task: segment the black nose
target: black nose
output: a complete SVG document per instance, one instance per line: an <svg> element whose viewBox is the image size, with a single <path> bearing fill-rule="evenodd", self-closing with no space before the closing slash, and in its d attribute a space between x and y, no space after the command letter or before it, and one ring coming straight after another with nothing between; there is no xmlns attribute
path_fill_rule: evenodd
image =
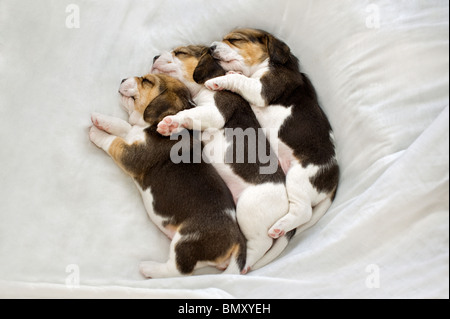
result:
<svg viewBox="0 0 450 319"><path fill-rule="evenodd" d="M162 55L158 55L153 58L153 63L157 62L155 61Z"/></svg>
<svg viewBox="0 0 450 319"><path fill-rule="evenodd" d="M214 52L217 47L217 45L214 45L210 47L210 52Z"/></svg>
<svg viewBox="0 0 450 319"><path fill-rule="evenodd" d="M121 84L127 80L128 79L122 79L121 82Z"/></svg>

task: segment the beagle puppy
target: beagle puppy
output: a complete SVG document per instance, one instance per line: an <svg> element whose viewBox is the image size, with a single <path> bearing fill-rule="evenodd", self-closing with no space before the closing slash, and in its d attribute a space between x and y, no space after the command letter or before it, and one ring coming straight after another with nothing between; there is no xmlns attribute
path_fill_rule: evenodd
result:
<svg viewBox="0 0 450 319"><path fill-rule="evenodd" d="M227 71L235 72L209 80L205 84L210 90L228 90L238 93L250 103L255 114L262 127L271 128L270 132L275 132L279 147L274 147L286 176L286 184L289 200L289 213L271 227L269 235L275 239L290 230L303 225L298 231L310 227L322 217L331 205L336 193L339 179L339 167L337 162L332 128L325 114L319 105L315 89L306 75L300 72L298 59L292 54L289 47L283 42L267 32L253 29L239 29L227 34L221 42L214 42L211 48L213 56L220 61L221 66Z"/></svg>
<svg viewBox="0 0 450 319"><path fill-rule="evenodd" d="M119 91L122 105L129 114L129 123L120 119L98 114L92 114L92 127L89 134L91 141L110 155L117 165L133 178L141 194L148 213L151 219L171 240L169 259L165 264L149 261L140 263L140 271L144 276L154 278L171 277L191 274L196 269L210 264L224 270L227 266L226 273L239 274L244 268L246 260L246 241L235 220L235 205L230 191L212 166L204 162L175 164L171 159L171 150L178 141L164 137L157 132L157 124L165 117L193 107L188 89L179 81L169 76L148 74L142 77L133 77L122 81ZM182 140L192 159L193 143L202 143L193 139L190 131L188 140Z"/></svg>
<svg viewBox="0 0 450 319"><path fill-rule="evenodd" d="M274 244L274 240L267 235L269 228L279 219L287 214L289 205L285 184L285 176L272 149L249 104L240 96L229 91L215 92L207 89L203 84L209 79L225 74L224 70L212 56L207 46L191 46L180 47L156 57L151 72L170 74L183 82L190 89L194 101L197 106L165 117L158 125L158 132L167 136L184 128L193 129L197 123L197 128L203 131L202 140L205 144L205 153L230 189L236 202L237 221L247 240L247 262L245 271L262 267L279 255L286 246L294 231ZM265 161L261 154L269 154L269 166L265 165ZM242 154L242 160L237 159ZM207 152L208 148L214 152Z"/></svg>

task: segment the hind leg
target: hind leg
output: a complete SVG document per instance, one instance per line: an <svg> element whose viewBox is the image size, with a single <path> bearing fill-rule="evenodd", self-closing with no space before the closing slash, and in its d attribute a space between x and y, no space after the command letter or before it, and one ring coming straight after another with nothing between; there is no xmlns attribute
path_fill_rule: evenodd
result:
<svg viewBox="0 0 450 319"><path fill-rule="evenodd" d="M190 275L188 274L183 274L178 270L176 262L176 254L175 249L176 245L180 240L183 237L177 232L174 236L170 246L169 260L165 263L161 263L152 261L144 261L140 263L139 267L140 271L145 277L150 278L160 278L177 277L185 275Z"/></svg>
<svg viewBox="0 0 450 319"><path fill-rule="evenodd" d="M273 243L273 239L267 236L267 232L271 225L288 212L288 201L286 191L283 184L275 185L271 183L267 183L247 188L238 200L236 210L238 223L244 235L247 239L247 253L246 270L252 267L258 260L262 258L271 247Z"/></svg>
<svg viewBox="0 0 450 319"><path fill-rule="evenodd" d="M289 200L289 209L288 213L276 222L270 229L268 233L270 237L275 239L284 235L289 231L300 226L301 225L306 223L311 219L312 213L312 207L311 198L315 192L311 184L309 177L315 169L310 167L304 168L299 164L294 164L287 173L286 178L286 188Z"/></svg>
<svg viewBox="0 0 450 319"><path fill-rule="evenodd" d="M174 261L169 260L167 263L161 263L150 261L144 261L140 263L139 267L140 271L145 277L150 278L164 278L184 276L178 270Z"/></svg>
<svg viewBox="0 0 450 319"><path fill-rule="evenodd" d="M273 238L268 237L266 233L262 233L261 236L253 236L253 238L248 239L247 244L247 254L246 265L244 269L244 273L248 272L256 263L258 261L262 258L271 247L273 243Z"/></svg>
<svg viewBox="0 0 450 319"><path fill-rule="evenodd" d="M131 129L131 125L127 122L121 119L97 113L91 113L91 119L92 123L99 129L113 135L125 138Z"/></svg>

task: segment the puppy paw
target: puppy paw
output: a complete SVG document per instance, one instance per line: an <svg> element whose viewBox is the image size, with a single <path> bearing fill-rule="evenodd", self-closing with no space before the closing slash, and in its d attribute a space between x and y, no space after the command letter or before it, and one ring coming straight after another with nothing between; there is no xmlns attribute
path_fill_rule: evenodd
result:
<svg viewBox="0 0 450 319"><path fill-rule="evenodd" d="M101 114L97 113L92 113L91 116L91 121L95 127L96 127L100 130L104 131L108 131L109 127L108 122L106 119L106 117Z"/></svg>
<svg viewBox="0 0 450 319"><path fill-rule="evenodd" d="M239 71L229 71L225 74L229 75L232 74L236 74L243 75L243 73Z"/></svg>
<svg viewBox="0 0 450 319"><path fill-rule="evenodd" d="M184 127L182 121L175 116L166 116L157 126L157 132L164 136L170 136L171 134L180 132Z"/></svg>
<svg viewBox="0 0 450 319"><path fill-rule="evenodd" d="M95 126L92 126L90 129L89 133L89 137L91 141L92 142L99 147L102 147L103 142L106 136L110 136L109 135Z"/></svg>
<svg viewBox="0 0 450 319"><path fill-rule="evenodd" d="M146 262L141 262L139 265L139 270L142 275L147 278L151 278L154 276L153 271L153 267L154 263L150 261L144 261Z"/></svg>
<svg viewBox="0 0 450 319"><path fill-rule="evenodd" d="M97 147L101 148L107 152L111 144L116 137L107 133L102 130L98 129L96 126L92 126L90 129L89 133L89 137L92 143L93 142Z"/></svg>
<svg viewBox="0 0 450 319"><path fill-rule="evenodd" d="M180 276L181 275L174 264L166 263L161 263L150 261L144 261L140 263L139 268L140 272L144 277L149 278L164 278Z"/></svg>
<svg viewBox="0 0 450 319"><path fill-rule="evenodd" d="M283 228L278 225L274 225L268 232L268 235L272 238L276 239L285 235L286 233L286 232Z"/></svg>
<svg viewBox="0 0 450 319"><path fill-rule="evenodd" d="M221 91L226 89L227 83L227 78L224 76L220 77L219 77L212 79L211 79L205 82L205 86L209 89L215 91Z"/></svg>
<svg viewBox="0 0 450 319"><path fill-rule="evenodd" d="M250 266L246 266L242 269L241 274L242 275L244 275L248 273L249 271L250 273L251 268Z"/></svg>

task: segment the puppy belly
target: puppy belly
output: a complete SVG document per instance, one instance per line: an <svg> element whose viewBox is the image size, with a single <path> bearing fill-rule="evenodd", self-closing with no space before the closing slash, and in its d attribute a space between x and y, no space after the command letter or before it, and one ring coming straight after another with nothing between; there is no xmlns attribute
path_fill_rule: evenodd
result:
<svg viewBox="0 0 450 319"><path fill-rule="evenodd" d="M216 169L220 176L226 184L233 196L235 203L239 200L239 198L244 191L251 185L246 183L243 179L234 173L230 165L223 163L213 163L213 165Z"/></svg>
<svg viewBox="0 0 450 319"><path fill-rule="evenodd" d="M293 153L292 149L278 139L277 144L278 147L271 146L278 150L277 154L278 156L279 162L285 174L287 174L291 166L297 162L299 162L298 161L293 154Z"/></svg>
<svg viewBox="0 0 450 319"><path fill-rule="evenodd" d="M224 130L211 129L205 131L202 135L202 140L205 144L203 154L213 166L216 170L231 192L236 203L243 191L250 185L246 182L232 170L231 163L226 163L226 158L227 150L232 146L225 138Z"/></svg>

